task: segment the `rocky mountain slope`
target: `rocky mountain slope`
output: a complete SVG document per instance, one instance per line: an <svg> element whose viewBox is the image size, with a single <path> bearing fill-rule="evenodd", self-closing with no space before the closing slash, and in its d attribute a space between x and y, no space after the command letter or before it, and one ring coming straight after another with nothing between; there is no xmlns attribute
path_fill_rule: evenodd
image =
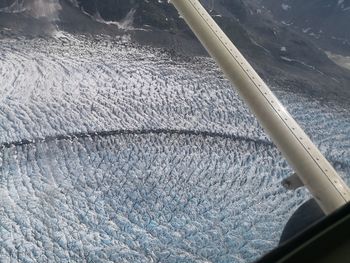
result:
<svg viewBox="0 0 350 263"><path fill-rule="evenodd" d="M308 36L319 45L328 50L330 50L339 54L350 55L350 30L349 26L350 20L350 0L311 0L307 1L299 0L258 0L262 5L271 12L274 17L281 22L294 28Z"/></svg>
<svg viewBox="0 0 350 263"><path fill-rule="evenodd" d="M228 35L256 67L266 80L276 85L281 85L299 92L307 91L314 96L329 96L331 92L336 97L343 97L339 94L349 94L350 73L334 64L320 48L327 44L325 40L321 46L302 31L290 26L290 20L297 21L300 28L311 27L311 23L317 31L324 30L328 35L333 33L341 39L341 34L347 34L343 28L336 27L340 23L344 24L347 19L347 1L339 1L334 12L339 11L345 14L341 16L337 13L332 13L323 5L313 10L314 6L318 7L322 1L313 1L303 6L301 2L296 1L289 7L287 1L281 1L281 5L274 6L275 1L261 0L228 0L210 1L202 1ZM156 45L158 40L169 48L178 49L187 49L183 47L184 40L177 41L173 36L181 35L193 44L195 38L173 8L165 1L151 1L137 0L133 1L119 0L78 0L79 7L93 16L97 16L107 21L123 21L132 11L133 19L133 26L137 28L153 29L160 38L154 37L147 38L146 34L142 34L141 41L150 40ZM328 23L322 23L323 27L316 27L319 20L323 18L322 12L330 12ZM312 14L313 20L307 23L307 13ZM170 36L164 37L164 29ZM345 51L347 46L342 46L341 52ZM283 18L284 12L290 15ZM289 8L294 12L286 12ZM299 20L298 14L304 18ZM331 50L337 49L336 44Z"/></svg>
<svg viewBox="0 0 350 263"><path fill-rule="evenodd" d="M293 91L307 93L311 96L334 98L339 99L348 97L350 93L350 72L331 61L318 43L305 34L283 22L275 12L270 11L272 3L267 0L219 0L215 1L205 0L203 3L242 52L256 68L266 81L273 86L277 85ZM72 32L84 32L90 34L127 34L140 43L161 47L179 53L190 55L196 54L205 55L206 53L174 9L167 1L118 0L48 0L44 2L55 6L59 4L58 10L50 14L48 19L53 21L53 16L58 16L54 23L59 28ZM1 13L0 18L0 26L7 27L22 27L22 32L33 31L41 31L44 27L37 20L28 23L28 16L16 13L16 23L11 22L11 17ZM1 6L24 6L28 12L32 7L27 5L39 2L43 0L0 0ZM338 7L342 12L347 13L347 1L340 1ZM296 2L292 9L301 9L301 13L305 12ZM312 10L310 1L305 10ZM287 5L285 1L281 1L281 6ZM321 1L312 1L314 6ZM315 12L314 17L320 16ZM51 6L47 9L51 10Z"/></svg>
<svg viewBox="0 0 350 263"><path fill-rule="evenodd" d="M246 1L238 0L204 0L203 2L210 10L219 11L224 16L232 16L241 21L247 20L249 15L258 13L264 17L270 16L274 19L299 31L318 40L322 46L332 49L338 48L343 52L350 52L350 29L348 25L350 21L350 0L312 0L306 2L302 0L250 0ZM90 14L98 14L106 20L118 21L124 19L129 11L134 9L135 15L134 25L139 26L151 26L162 29L170 29L175 30L183 27L183 23L177 19L177 15L173 8L168 5L166 1L154 1L136 0L132 1L124 0L77 0L80 7Z"/></svg>

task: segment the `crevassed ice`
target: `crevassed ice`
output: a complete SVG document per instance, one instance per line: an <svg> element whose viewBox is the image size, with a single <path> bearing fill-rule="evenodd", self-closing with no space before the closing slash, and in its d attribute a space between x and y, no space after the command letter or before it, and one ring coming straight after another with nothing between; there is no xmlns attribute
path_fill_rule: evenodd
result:
<svg viewBox="0 0 350 263"><path fill-rule="evenodd" d="M92 39L62 34L56 38L38 39L13 38L0 40L0 57L2 65L0 72L0 196L0 261L48 262L88 261L99 262L251 262L277 245L282 228L294 210L309 197L304 189L288 193L279 183L292 172L227 82L222 78L215 65L210 59L177 57L159 49L140 47L127 41L113 40L103 37ZM277 94L343 176L349 182L350 125L348 110L339 105L321 104L316 100L277 90ZM64 134L91 134L69 139ZM146 132L153 129L162 129L160 133ZM125 133L97 133L120 130Z"/></svg>

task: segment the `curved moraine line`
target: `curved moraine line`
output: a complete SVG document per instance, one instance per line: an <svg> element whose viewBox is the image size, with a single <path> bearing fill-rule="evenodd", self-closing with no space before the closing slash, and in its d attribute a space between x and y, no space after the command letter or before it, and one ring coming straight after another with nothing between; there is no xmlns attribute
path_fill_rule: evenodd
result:
<svg viewBox="0 0 350 263"><path fill-rule="evenodd" d="M95 132L77 133L62 135L48 136L43 138L25 139L17 141L1 143L0 148L8 148L39 143L63 140L69 140L85 138L90 138L111 136L120 135L145 135L149 134L158 135L162 134L177 135L181 135L198 136L202 137L230 139L230 140L251 142L272 147L273 143L269 141L258 139L249 138L235 135L222 133L206 131L187 130L167 129L145 129L143 130L125 130L103 131Z"/></svg>

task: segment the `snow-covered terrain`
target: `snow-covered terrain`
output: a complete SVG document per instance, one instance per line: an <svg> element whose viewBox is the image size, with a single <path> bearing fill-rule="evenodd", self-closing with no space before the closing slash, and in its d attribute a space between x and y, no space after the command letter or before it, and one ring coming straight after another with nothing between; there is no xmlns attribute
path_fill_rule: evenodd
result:
<svg viewBox="0 0 350 263"><path fill-rule="evenodd" d="M293 192L286 191L279 183L292 172L284 160L217 68L212 59L182 57L157 49L137 46L126 37L115 39L106 36L86 37L56 32L54 37L35 38L5 37L0 39L0 234L0 262L20 261L25 262L236 262L252 261L276 246L283 227L296 208L310 197L304 189ZM350 118L348 109L333 103L326 103L278 90L277 94L324 153L349 183L350 179Z"/></svg>

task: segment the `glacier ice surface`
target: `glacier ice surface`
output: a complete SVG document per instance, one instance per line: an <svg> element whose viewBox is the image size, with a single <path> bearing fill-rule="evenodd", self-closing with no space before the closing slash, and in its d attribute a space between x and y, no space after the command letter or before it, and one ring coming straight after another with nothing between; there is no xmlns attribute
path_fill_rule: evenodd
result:
<svg viewBox="0 0 350 263"><path fill-rule="evenodd" d="M56 37L27 39L22 37L0 39L0 171L0 262L53 262L246 262L252 261L276 246L285 223L298 206L310 197L303 188L289 193L279 183L292 172L278 151L271 143L253 117L221 74L211 59L199 57L178 57L163 50L139 46L126 39L111 39L104 36L92 38L58 33ZM275 92L348 183L350 178L350 117L346 108L333 103L322 103L315 99L286 92L277 88ZM92 136L64 136L85 133ZM125 131L107 134L103 131ZM158 129L163 132L154 133Z"/></svg>

